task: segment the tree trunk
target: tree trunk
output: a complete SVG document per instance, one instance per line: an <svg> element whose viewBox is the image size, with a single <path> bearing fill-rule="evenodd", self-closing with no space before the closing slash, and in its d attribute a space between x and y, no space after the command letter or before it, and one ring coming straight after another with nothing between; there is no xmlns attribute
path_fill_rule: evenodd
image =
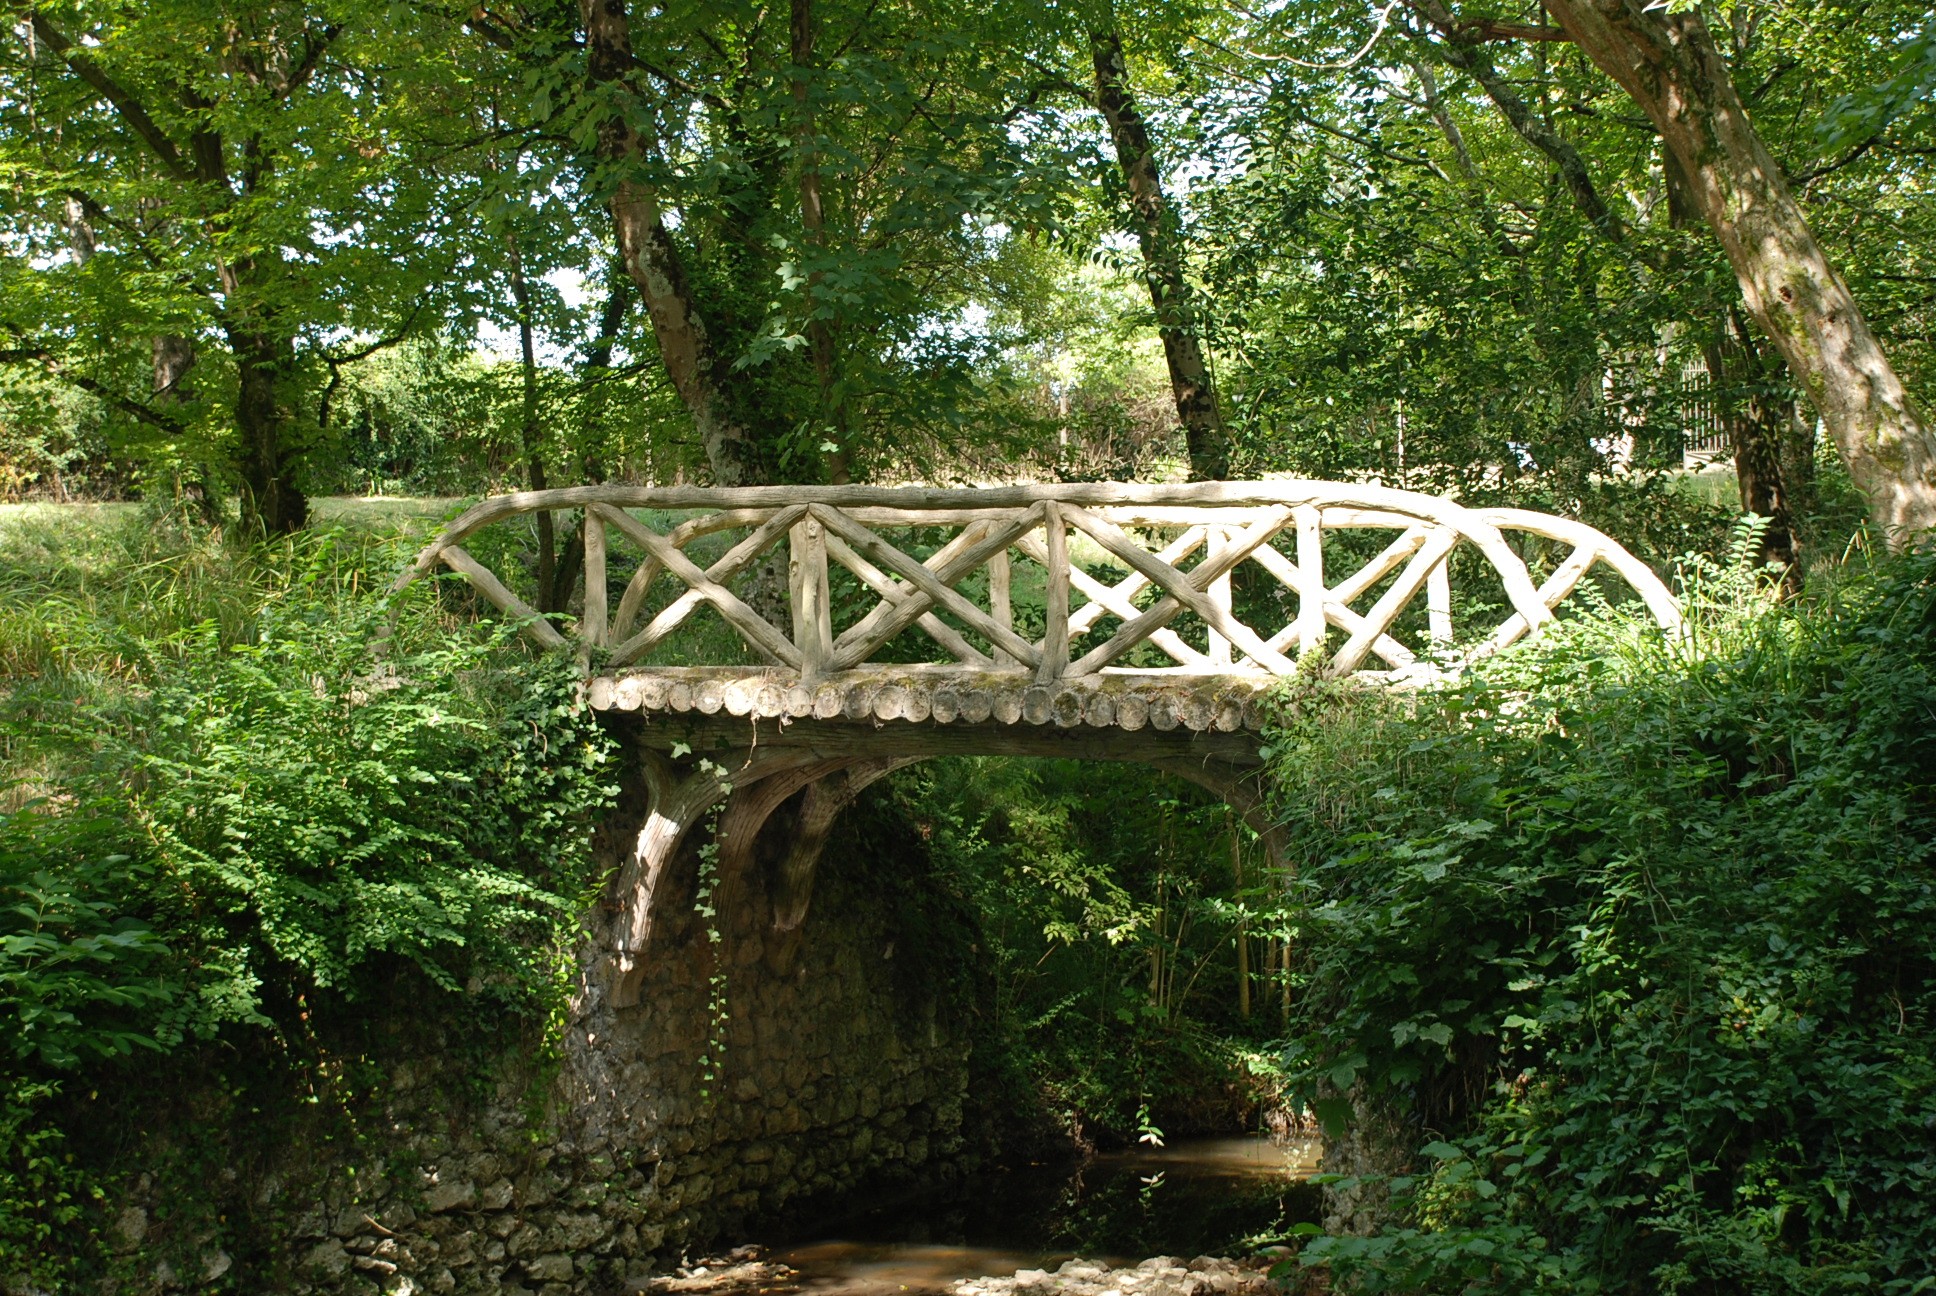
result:
<svg viewBox="0 0 1936 1296"><path fill-rule="evenodd" d="M1120 33L1112 28L1091 33L1097 106L1106 119L1133 210L1148 285L1169 370L1178 417L1184 429L1192 479L1215 480L1228 476L1229 442L1219 414L1212 379L1202 349L1199 324L1184 271L1181 222L1164 196L1151 140L1130 88Z"/></svg>
<svg viewBox="0 0 1936 1296"><path fill-rule="evenodd" d="M1648 115L1686 174L1698 205L1736 272L1746 308L1781 353L1801 390L1816 408L1868 503L1872 521L1894 547L1936 525L1936 441L1842 279L1832 267L1736 95L1728 67L1698 12L1650 12L1640 0L1546 0L1555 19L1598 66L1622 85Z"/></svg>
<svg viewBox="0 0 1936 1296"><path fill-rule="evenodd" d="M653 189L636 178L647 153L647 141L622 112L614 111L599 125L597 151L601 160L620 175L609 203L621 258L651 318L665 371L692 418L708 458L715 484L722 486L761 484L765 478L753 443L719 382L726 369L717 360ZM580 0L587 39L587 77L596 89L627 88L633 65L625 0Z"/></svg>
<svg viewBox="0 0 1936 1296"><path fill-rule="evenodd" d="M1448 64L1466 73L1477 82L1515 133L1553 162L1577 208L1596 229L1616 243L1625 242L1625 227L1598 194L1584 160L1572 143L1551 130L1497 70L1488 51L1476 37L1463 32L1442 0L1414 0L1413 7L1443 36L1436 49Z"/></svg>
<svg viewBox="0 0 1936 1296"><path fill-rule="evenodd" d="M520 443L526 460L528 487L535 492L549 488L543 460L535 341L529 286L523 271L521 248L514 233L506 233L511 289L518 322L522 382ZM548 613L559 611L556 575L557 553L553 513L540 510L536 515L538 540L536 604L538 611Z"/></svg>
<svg viewBox="0 0 1936 1296"><path fill-rule="evenodd" d="M791 89L796 115L795 130L801 218L806 243L814 255L825 254L825 217L815 121L808 77L814 58L813 0L791 0L790 17L792 75ZM816 291L822 279L817 269L808 278L810 313L806 326L808 345L818 387L819 407L835 449L827 453L825 464L829 482L843 485L851 480L851 460L843 401L839 398L835 339L831 322L821 315Z"/></svg>
<svg viewBox="0 0 1936 1296"><path fill-rule="evenodd" d="M175 334L153 337L151 361L154 403L160 409L176 409L194 397L186 376L198 359L192 340ZM179 475L177 479L178 496L185 494L191 498L202 521L210 527L220 526L223 521L219 498L206 463L198 461L193 465L186 492L182 490Z"/></svg>
<svg viewBox="0 0 1936 1296"><path fill-rule="evenodd" d="M237 364L238 385L234 419L241 439L239 466L244 522L268 535L294 533L307 523L307 500L296 483L286 441L295 420L294 395L296 360L293 339L241 325L224 325L224 331Z"/></svg>
<svg viewBox="0 0 1936 1296"><path fill-rule="evenodd" d="M1758 350L1710 338L1701 347L1718 413L1726 429L1735 463L1742 510L1769 520L1760 545L1759 561L1787 567L1791 586L1798 580L1793 514L1784 481L1781 445L1789 415L1767 389L1770 376Z"/></svg>
<svg viewBox="0 0 1936 1296"><path fill-rule="evenodd" d="M1739 498L1743 511L1769 520L1761 538L1759 561L1786 567L1785 582L1791 592L1800 591L1800 542L1798 524L1813 501L1795 498L1788 489L1792 465L1780 450L1787 439L1786 426L1795 419L1794 399L1780 400L1774 392L1780 358L1771 358L1737 308L1731 305L1719 333L1707 335L1701 345L1717 415L1726 430L1736 469ZM1663 172L1670 225L1684 229L1699 219L1698 204L1672 149L1663 151Z"/></svg>

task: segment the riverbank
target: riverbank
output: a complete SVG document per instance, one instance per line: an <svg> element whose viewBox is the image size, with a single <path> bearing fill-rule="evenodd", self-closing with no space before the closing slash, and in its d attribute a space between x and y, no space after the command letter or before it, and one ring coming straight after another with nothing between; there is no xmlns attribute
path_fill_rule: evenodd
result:
<svg viewBox="0 0 1936 1296"><path fill-rule="evenodd" d="M1275 1257L1260 1254L1242 1258L1161 1256L1117 1264L1081 1257L1070 1258L1052 1269L1028 1268L949 1279L904 1264L891 1272L852 1266L840 1269L799 1268L756 1247L745 1247L654 1278L627 1289L645 1296L773 1296L783 1293L808 1293L812 1296L1167 1296L1278 1296L1280 1289L1268 1274ZM934 1258L941 1267L961 1253L944 1253Z"/></svg>

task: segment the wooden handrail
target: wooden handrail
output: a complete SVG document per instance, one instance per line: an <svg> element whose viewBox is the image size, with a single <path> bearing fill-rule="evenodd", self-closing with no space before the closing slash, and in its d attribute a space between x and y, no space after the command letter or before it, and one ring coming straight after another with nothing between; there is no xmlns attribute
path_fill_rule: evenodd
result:
<svg viewBox="0 0 1936 1296"><path fill-rule="evenodd" d="M764 661L807 680L864 665L903 631L917 626L963 670L1026 672L1043 686L1115 669L1132 650L1149 646L1189 674L1283 675L1297 670L1300 655L1331 648L1327 671L1350 675L1373 657L1403 680L1441 676L1538 630L1598 562L1634 589L1657 624L1670 632L1680 626L1679 606L1655 574L1610 538L1578 521L1518 509L1470 509L1448 499L1385 487L1297 480L1179 484L1082 483L962 489L792 486L732 488L591 486L497 496L473 505L444 527L397 578L396 589L447 566L548 648L569 640L462 546L485 526L541 511L583 510L584 586L574 636L582 653L616 668L635 662L671 639L700 607L710 606ZM1479 552L1498 579L1511 609L1498 624L1466 628L1464 652L1456 642L1451 556L1463 545ZM1232 574L1248 564L1285 588L1295 606L1278 624L1250 626L1234 601ZM1041 571L1043 634L1032 640L1015 629L1016 559ZM1511 530L1570 546L1570 553L1539 586L1503 534ZM1398 533L1366 562L1326 562L1325 533L1371 529ZM843 628L837 625L829 568L849 571L876 604ZM642 552L614 609L608 604L612 530ZM888 534L915 527L956 531L933 555L917 558ZM703 567L685 552L701 536L741 532L724 554ZM668 527L648 525L632 509L700 513ZM1099 576L1077 561L1084 544L1122 575ZM1203 649L1190 644L1172 625L1180 616L1201 621ZM1397 628L1423 592L1425 630ZM653 589L669 578L675 592L647 616ZM784 592L758 574L777 563L785 566ZM1117 628L1076 656L1074 642L1100 633L1108 620ZM959 587L984 572L986 589L972 597ZM731 588L750 572L756 589ZM1352 606L1376 592L1370 609Z"/></svg>

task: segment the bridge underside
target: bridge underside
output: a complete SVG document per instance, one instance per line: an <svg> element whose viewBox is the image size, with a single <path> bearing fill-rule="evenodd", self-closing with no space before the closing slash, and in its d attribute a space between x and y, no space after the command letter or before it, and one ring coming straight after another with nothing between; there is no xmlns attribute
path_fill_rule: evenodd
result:
<svg viewBox="0 0 1936 1296"><path fill-rule="evenodd" d="M817 860L837 816L868 785L896 768L938 756L1001 755L1140 762L1216 791L1278 853L1258 782L1265 694L1281 682L1268 676L1113 673L1041 684L1021 671L963 672L892 666L837 673L804 683L796 675L753 668L666 668L590 680L587 699L634 754L644 785L636 836L623 842L605 902L612 916L611 1002L621 1008L635 1003L658 912L692 893L688 831L715 813L716 870L722 886L762 889L773 917L763 956L777 971L791 964L808 907Z"/></svg>

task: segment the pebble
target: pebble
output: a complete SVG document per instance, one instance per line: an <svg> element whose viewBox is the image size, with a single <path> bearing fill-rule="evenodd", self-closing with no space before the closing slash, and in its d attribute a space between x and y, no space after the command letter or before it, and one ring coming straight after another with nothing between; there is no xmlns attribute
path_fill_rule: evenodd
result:
<svg viewBox="0 0 1936 1296"><path fill-rule="evenodd" d="M1020 1269L1011 1276L988 1276L958 1281L951 1286L953 1296L1090 1296L1276 1296L1278 1289L1264 1273L1268 1260L1247 1261L1213 1257L1182 1258L1161 1256L1117 1268L1095 1260L1073 1259L1060 1266L1053 1274L1041 1269Z"/></svg>

